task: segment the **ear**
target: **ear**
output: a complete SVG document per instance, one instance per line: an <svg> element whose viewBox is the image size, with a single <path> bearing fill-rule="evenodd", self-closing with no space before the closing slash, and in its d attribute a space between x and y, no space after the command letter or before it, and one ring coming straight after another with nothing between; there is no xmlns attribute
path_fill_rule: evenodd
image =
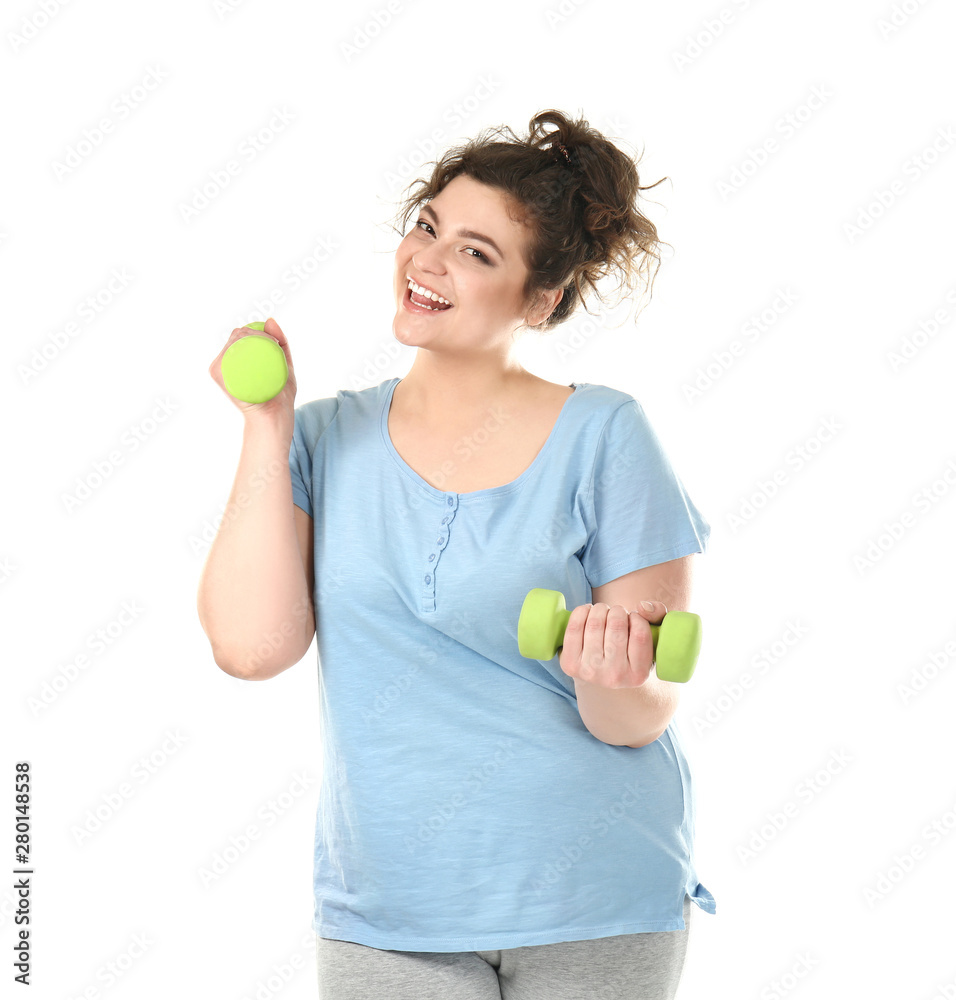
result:
<svg viewBox="0 0 956 1000"><path fill-rule="evenodd" d="M564 292L563 288L541 290L538 294L533 305L526 316L526 324L530 327L536 327L547 318L562 299Z"/></svg>

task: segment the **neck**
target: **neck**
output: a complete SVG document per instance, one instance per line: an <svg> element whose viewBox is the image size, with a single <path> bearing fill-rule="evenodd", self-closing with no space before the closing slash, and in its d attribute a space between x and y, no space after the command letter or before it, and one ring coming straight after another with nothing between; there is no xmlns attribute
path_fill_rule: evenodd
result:
<svg viewBox="0 0 956 1000"><path fill-rule="evenodd" d="M535 378L514 360L497 358L489 359L450 357L419 349L411 369L395 388L393 398L400 397L402 407L408 412L430 423L440 425L484 411L490 406L510 399L526 397Z"/></svg>

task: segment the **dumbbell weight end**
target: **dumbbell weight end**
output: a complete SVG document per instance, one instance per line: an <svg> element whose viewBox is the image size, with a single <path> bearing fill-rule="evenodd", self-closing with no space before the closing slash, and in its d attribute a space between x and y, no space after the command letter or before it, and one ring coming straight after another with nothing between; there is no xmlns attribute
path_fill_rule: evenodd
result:
<svg viewBox="0 0 956 1000"><path fill-rule="evenodd" d="M253 334L241 338L233 343L224 353L221 364L223 382L228 392L235 398L248 403L261 403L270 400L281 392L288 378L288 367L284 351L274 339L266 335ZM246 323L246 328L263 331L265 324L261 322Z"/></svg>

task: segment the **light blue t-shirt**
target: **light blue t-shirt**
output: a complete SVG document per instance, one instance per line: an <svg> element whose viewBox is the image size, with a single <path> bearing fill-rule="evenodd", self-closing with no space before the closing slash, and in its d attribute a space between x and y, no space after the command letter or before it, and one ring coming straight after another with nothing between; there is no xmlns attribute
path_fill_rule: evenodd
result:
<svg viewBox="0 0 956 1000"><path fill-rule="evenodd" d="M683 929L682 906L686 892L703 911L715 912L714 896L698 881L693 856L695 804L690 772L673 723L658 740L643 748L611 746L593 736L580 719L573 682L557 662L522 658L517 646L517 624L524 597L533 586L560 590L569 609L591 602L591 589L632 571L704 550L711 528L685 493L639 403L625 392L597 384L576 384L542 449L528 468L509 484L461 494L434 488L401 459L387 432L387 416L397 377L365 390L347 390L297 406L289 458L294 503L313 516L321 743L324 759L315 834L313 932L382 949L444 952L511 948L632 933ZM452 464L467 463L469 450L509 429L503 415L490 407L484 427L457 445Z"/></svg>

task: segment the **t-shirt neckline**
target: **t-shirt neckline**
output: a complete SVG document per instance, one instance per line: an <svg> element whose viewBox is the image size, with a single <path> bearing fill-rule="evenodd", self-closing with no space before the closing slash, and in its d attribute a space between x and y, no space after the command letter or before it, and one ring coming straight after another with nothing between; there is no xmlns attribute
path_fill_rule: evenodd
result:
<svg viewBox="0 0 956 1000"><path fill-rule="evenodd" d="M529 478L546 457L568 410L570 401L579 395L579 390L587 383L570 383L573 391L564 402L547 439L533 460L517 478L508 483L493 487L462 493L438 489L426 481L404 461L392 443L388 430L387 419L394 390L401 377L391 379L383 396L380 413L380 427L382 440L386 449L403 473L431 496L440 500L450 497L456 497L459 502L466 502L472 499L482 499L517 490Z"/></svg>

